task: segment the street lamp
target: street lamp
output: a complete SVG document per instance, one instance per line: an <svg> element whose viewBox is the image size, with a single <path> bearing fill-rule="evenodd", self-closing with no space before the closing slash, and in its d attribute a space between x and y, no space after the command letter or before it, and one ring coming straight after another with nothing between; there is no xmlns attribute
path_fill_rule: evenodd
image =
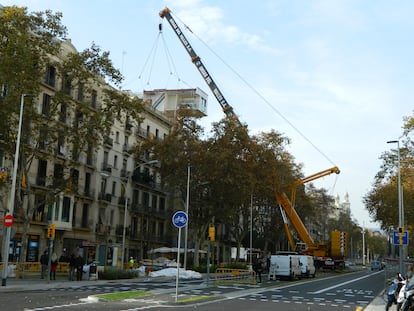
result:
<svg viewBox="0 0 414 311"><path fill-rule="evenodd" d="M21 134L22 123L24 106L24 101L25 97L33 97L33 94L21 94L20 107L19 119L18 130L15 153L14 164L12 178L12 184L10 196L10 205L9 212L12 216L14 212L14 206L16 187L17 172L19 159L19 153ZM11 231L11 227L6 227L4 243L3 248L3 267L2 286L6 286L8 267L9 252Z"/></svg>
<svg viewBox="0 0 414 311"><path fill-rule="evenodd" d="M187 169L187 182L186 201L186 206L185 211L188 216L189 211L189 207L190 187L190 180L191 168L190 164L188 164ZM188 241L188 223L185 227L185 237L184 256L184 270L186 270L187 261Z"/></svg>
<svg viewBox="0 0 414 311"><path fill-rule="evenodd" d="M403 227L404 221L402 207L402 196L401 179L400 158L400 153L399 140L390 140L392 141L387 141L387 143L396 143L397 145L397 151L398 159L397 157L398 163L398 204L399 220L399 224L398 222L399 229ZM403 271L403 262L402 264L403 256L403 248L400 244L399 247L399 270L401 274Z"/></svg>

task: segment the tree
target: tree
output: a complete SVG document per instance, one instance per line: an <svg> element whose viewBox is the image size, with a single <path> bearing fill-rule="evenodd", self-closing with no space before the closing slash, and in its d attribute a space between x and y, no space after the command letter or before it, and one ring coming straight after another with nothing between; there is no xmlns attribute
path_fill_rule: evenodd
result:
<svg viewBox="0 0 414 311"><path fill-rule="evenodd" d="M400 170L401 184L403 195L404 216L405 220L410 219L414 214L414 209L411 208L414 202L413 190L414 178L414 146L411 138L413 131L413 117L409 118L405 118L404 133L400 146L400 150L394 149L383 153L380 157L383 161L379 171L375 176L372 188L364 197L364 202L373 220L381 223L381 228L385 230L398 227L398 171L398 152L400 155Z"/></svg>
<svg viewBox="0 0 414 311"><path fill-rule="evenodd" d="M27 8L14 7L3 7L0 16L0 83L3 91L0 100L0 113L4 116L3 125L0 130L0 151L12 160L14 155L19 108L18 102L22 93L34 94L37 100L25 103L20 154L19 180L24 179L24 189L19 182L17 193L24 196L17 196L15 208L17 219L23 223L21 260L25 260L27 241L26 236L30 227L30 221L50 203L55 202L57 194L76 190L74 171L80 164L80 156L90 157L108 134L113 123L132 119L139 120L139 113L142 109L141 101L119 92L108 84L119 85L123 79L118 69L114 68L108 52L104 52L93 42L90 48L78 53L66 39L66 28L61 23L62 14L49 11L28 13ZM36 182L26 177L34 161L51 160L55 165L55 176L44 176L52 181L44 184L43 190L33 186ZM97 99L96 90L104 89ZM42 105L40 114L38 104L41 100ZM26 197L27 205L22 205Z"/></svg>

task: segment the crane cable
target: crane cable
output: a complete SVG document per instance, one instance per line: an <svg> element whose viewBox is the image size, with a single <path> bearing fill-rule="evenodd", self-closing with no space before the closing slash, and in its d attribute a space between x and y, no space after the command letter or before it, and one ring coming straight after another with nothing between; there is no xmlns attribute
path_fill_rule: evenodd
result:
<svg viewBox="0 0 414 311"><path fill-rule="evenodd" d="M137 79L141 79L146 68L151 58L151 64L149 68L149 72L147 82L146 80L146 85L150 85L150 81L152 76L156 55L158 50L158 46L160 38L161 38L163 45L165 56L169 71L169 76L166 82L167 86L171 76L175 75L177 77L177 81L189 86L189 84L182 80L179 75L175 65L174 60L169 50L162 32L162 25L160 22L159 27L159 31L154 42L146 60L140 73Z"/></svg>
<svg viewBox="0 0 414 311"><path fill-rule="evenodd" d="M175 17L183 24L185 29L186 29L196 38L212 53L232 72L249 88L265 103L280 117L286 122L304 139L317 151L329 162L334 166L336 166L334 162L319 148L301 131L275 107L257 90L240 74L221 57L205 42L198 36L178 17L174 14Z"/></svg>

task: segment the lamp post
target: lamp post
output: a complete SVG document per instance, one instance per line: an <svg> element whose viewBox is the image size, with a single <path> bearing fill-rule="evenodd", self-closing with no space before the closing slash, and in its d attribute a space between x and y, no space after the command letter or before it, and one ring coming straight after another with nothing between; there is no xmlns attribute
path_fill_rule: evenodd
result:
<svg viewBox="0 0 414 311"><path fill-rule="evenodd" d="M123 224L122 243L122 251L121 256L122 270L124 269L125 251L125 247L126 231L127 213L128 198L126 193L127 191L126 187L127 185L121 182L125 190L125 196L124 215Z"/></svg>
<svg viewBox="0 0 414 311"><path fill-rule="evenodd" d="M24 101L25 97L33 97L33 94L21 94L20 107L18 130L16 144L14 163L12 178L12 183L10 197L10 203L9 214L13 215L14 211L14 206L16 187L17 172L19 159L19 152L21 135L22 119L23 119ZM3 249L3 267L2 286L6 286L8 270L8 266L9 252L11 231L11 227L6 227L4 242Z"/></svg>
<svg viewBox="0 0 414 311"><path fill-rule="evenodd" d="M187 169L187 185L186 190L187 188L186 195L186 206L185 211L188 216L189 211L189 207L190 187L190 180L191 168L190 164L188 164ZM185 236L184 255L184 270L186 270L187 260L188 240L188 223L185 227Z"/></svg>
<svg viewBox="0 0 414 311"><path fill-rule="evenodd" d="M398 203L399 221L398 223L399 229L403 227L404 222L404 218L402 208L402 197L401 178L400 157L400 153L399 140L390 140L392 141L387 141L387 143L396 143L397 145L397 152L398 158L397 156L398 166ZM402 245L399 245L399 270L401 274L403 271L403 249Z"/></svg>

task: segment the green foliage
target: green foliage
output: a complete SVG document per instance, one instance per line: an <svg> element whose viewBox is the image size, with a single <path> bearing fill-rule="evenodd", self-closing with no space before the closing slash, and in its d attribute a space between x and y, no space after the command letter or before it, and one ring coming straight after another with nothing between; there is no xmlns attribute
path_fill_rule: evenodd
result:
<svg viewBox="0 0 414 311"><path fill-rule="evenodd" d="M103 272L99 272L99 279L107 280L124 279L128 279L137 278L138 276L138 271L125 270L117 269L118 268L105 267L105 269Z"/></svg>

